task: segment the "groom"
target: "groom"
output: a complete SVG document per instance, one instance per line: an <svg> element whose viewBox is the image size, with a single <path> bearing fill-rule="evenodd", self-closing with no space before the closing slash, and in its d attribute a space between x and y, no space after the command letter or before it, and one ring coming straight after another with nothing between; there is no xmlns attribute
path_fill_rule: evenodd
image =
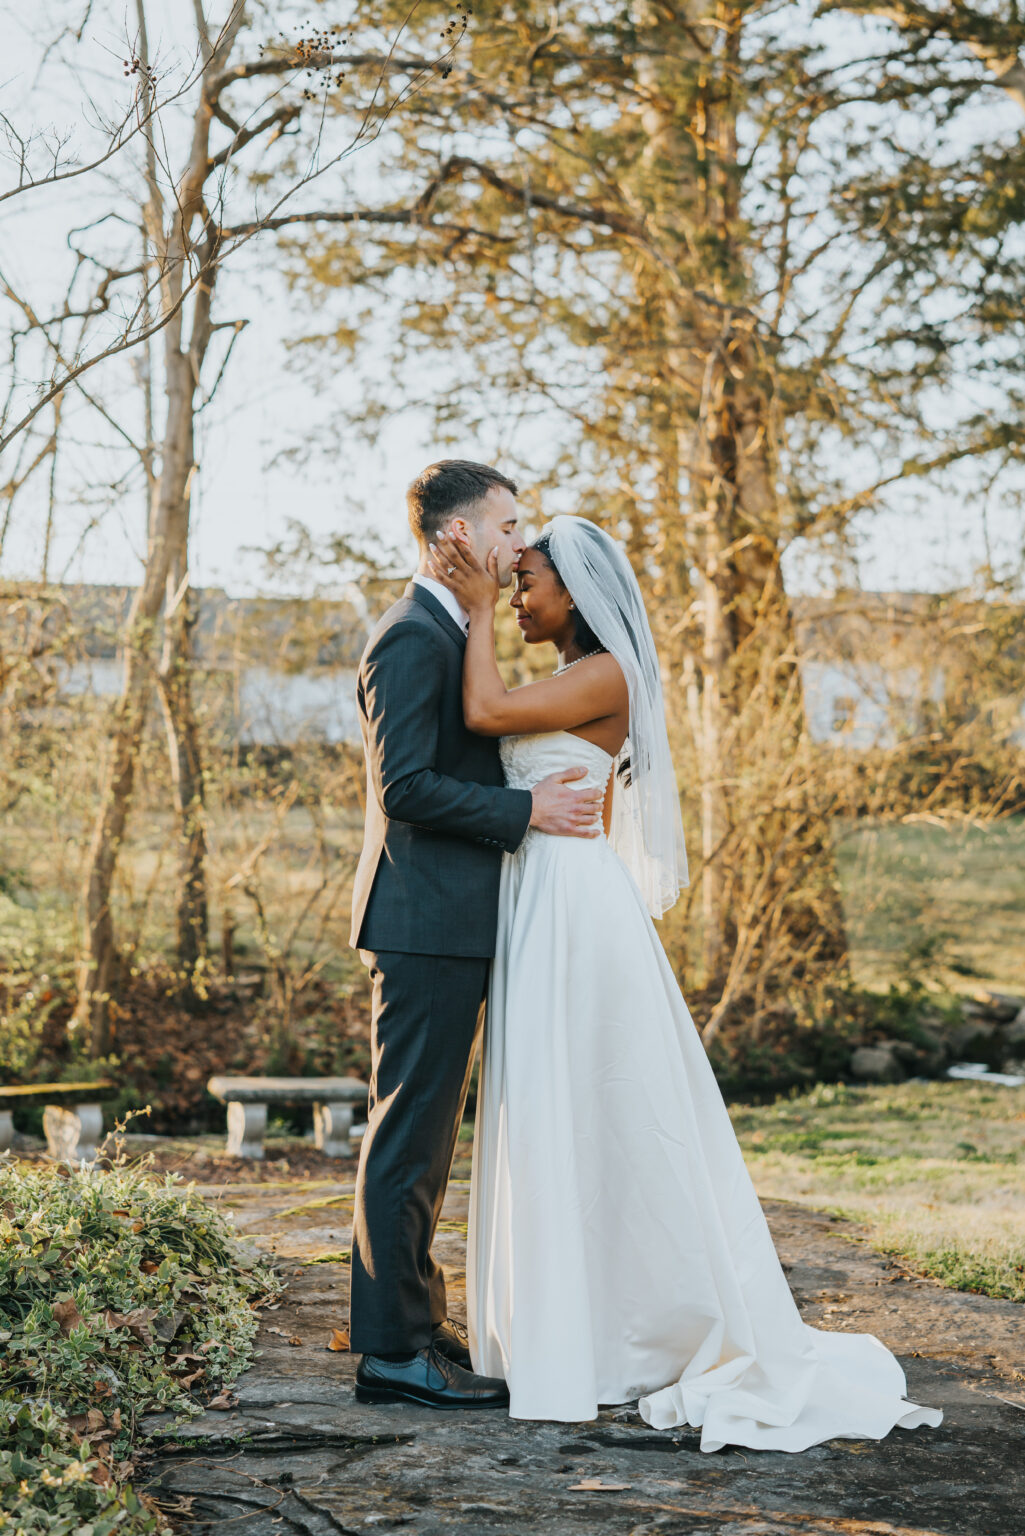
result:
<svg viewBox="0 0 1025 1536"><path fill-rule="evenodd" d="M445 529L468 540L483 564L494 555L500 584L507 587L525 544L517 526L516 484L491 467L449 459L428 467L407 490L409 521L420 550L419 571L372 633L361 661L357 688L368 780L365 838L354 886L351 942L369 969L373 988L370 1108L357 1177L351 1265L350 1345L361 1354L355 1394L362 1403L402 1400L443 1408L506 1406L505 1382L473 1374L465 1329L448 1319L443 1273L430 1251L452 1163L477 1037L479 1013L495 948L501 855L516 850L529 826L553 835L587 835L600 807L598 793L569 787L584 768L551 776L529 791L505 788L497 741L472 734L462 719L462 666L468 620L451 593L427 575L429 547Z"/></svg>

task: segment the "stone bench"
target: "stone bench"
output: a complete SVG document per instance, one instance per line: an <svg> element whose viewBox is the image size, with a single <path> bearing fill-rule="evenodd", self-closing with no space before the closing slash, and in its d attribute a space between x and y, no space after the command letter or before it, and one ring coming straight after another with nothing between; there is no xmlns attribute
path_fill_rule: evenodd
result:
<svg viewBox="0 0 1025 1536"><path fill-rule="evenodd" d="M315 1145L329 1157L351 1156L350 1137L354 1104L367 1104L368 1085L354 1078L275 1078L214 1076L206 1085L211 1095L227 1105L227 1151L229 1155L263 1159L268 1103L313 1103Z"/></svg>
<svg viewBox="0 0 1025 1536"><path fill-rule="evenodd" d="M103 1132L102 1102L115 1096L118 1091L116 1083L104 1080L90 1083L36 1084L20 1086L0 1086L0 1154L10 1149L13 1139L12 1113L15 1108L44 1103L43 1124L49 1156L60 1161L94 1161Z"/></svg>

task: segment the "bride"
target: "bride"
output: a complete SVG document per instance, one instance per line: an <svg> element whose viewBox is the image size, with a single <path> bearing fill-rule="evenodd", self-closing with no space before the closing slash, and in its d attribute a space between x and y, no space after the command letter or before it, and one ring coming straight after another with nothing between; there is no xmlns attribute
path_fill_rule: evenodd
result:
<svg viewBox="0 0 1025 1536"><path fill-rule="evenodd" d="M475 1133L467 1273L469 1329L474 1368L507 1381L513 1418L586 1422L604 1405L638 1401L641 1416L654 1427L699 1426L705 1452L733 1445L798 1452L833 1437L882 1438L895 1426L938 1425L942 1414L906 1401L904 1372L892 1354L871 1335L829 1333L804 1325L791 1296L719 1090L652 922L674 902L687 875L676 781L666 731L658 662L639 587L621 546L584 518L558 516L521 556L512 604L526 644L554 643L561 661L551 678L507 691L495 660L494 613L500 587L464 540L439 536L432 574L452 591L470 618L464 666L464 712L471 730L499 738L507 783L526 788L561 768L587 766L580 786L604 789L603 825L592 840L530 833L503 863L497 947L489 991Z"/></svg>

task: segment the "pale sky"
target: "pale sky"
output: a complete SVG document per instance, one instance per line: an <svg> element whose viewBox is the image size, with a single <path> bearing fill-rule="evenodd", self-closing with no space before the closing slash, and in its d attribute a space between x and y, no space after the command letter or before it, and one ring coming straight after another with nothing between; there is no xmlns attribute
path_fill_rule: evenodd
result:
<svg viewBox="0 0 1025 1536"><path fill-rule="evenodd" d="M403 495L406 483L438 454L424 421L403 414L371 447L357 441L335 461L273 462L315 423L328 421L359 398L359 380L340 364L327 384L316 390L287 369L285 342L303 328L274 269L269 246L252 245L224 275L216 301L219 320L247 319L217 397L200 421L199 468L194 494L193 580L196 585L220 585L240 595L265 585L260 557L246 550L282 538L288 518L299 518L317 533L353 529L354 505L366 507L369 522L382 541L412 562L412 544L405 526ZM996 560L1012 560L1023 549L1020 511L991 511L985 528L970 473L966 473L964 501L939 497L927 517L894 510L865 517L860 521L858 571L865 588L931 590L964 582L991 550ZM97 507L75 504L75 485L118 471L87 412L75 409L59 474L59 513L51 571L73 580L134 582L145 520L141 489L120 497L90 534L82 535ZM0 265L44 312L59 292L69 258L62 239L67 226L96 218L102 189L82 181L56 192L38 191L9 204L0 234ZM0 108L20 124L40 121L40 102L54 124L74 122L79 99L53 63L42 77L37 74L44 29L80 16L82 0L41 0L39 6L1 5L6 47L0 87ZM39 575L45 484L17 501L0 577ZM107 92L120 84L122 47L112 18L105 33L95 26L78 50L84 80ZM169 60L193 9L187 0L151 0L151 42ZM507 429L497 426L494 434L445 445L443 455L492 461ZM814 567L795 549L787 561L792 589L813 591L830 584L829 572ZM87 381L116 414L121 407L126 375L101 367Z"/></svg>

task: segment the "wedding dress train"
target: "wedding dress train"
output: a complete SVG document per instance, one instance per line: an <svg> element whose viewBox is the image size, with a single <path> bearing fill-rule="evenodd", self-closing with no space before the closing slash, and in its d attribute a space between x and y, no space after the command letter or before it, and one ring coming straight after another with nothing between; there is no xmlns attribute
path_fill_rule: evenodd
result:
<svg viewBox="0 0 1025 1536"><path fill-rule="evenodd" d="M590 1421L600 1405L638 1401L642 1417L654 1427L699 1426L705 1452L733 1445L797 1452L832 1437L881 1438L896 1426L938 1425L941 1412L907 1402L905 1376L894 1356L871 1335L824 1332L801 1322L718 1087L639 890L607 841L552 837L530 830L517 853L503 860L497 952L490 987L475 1131L467 1283L471 1351L476 1370L508 1380L513 1418ZM549 773L586 764L588 785L605 786L614 762L604 750L565 731L502 740L507 783L529 788Z"/></svg>

